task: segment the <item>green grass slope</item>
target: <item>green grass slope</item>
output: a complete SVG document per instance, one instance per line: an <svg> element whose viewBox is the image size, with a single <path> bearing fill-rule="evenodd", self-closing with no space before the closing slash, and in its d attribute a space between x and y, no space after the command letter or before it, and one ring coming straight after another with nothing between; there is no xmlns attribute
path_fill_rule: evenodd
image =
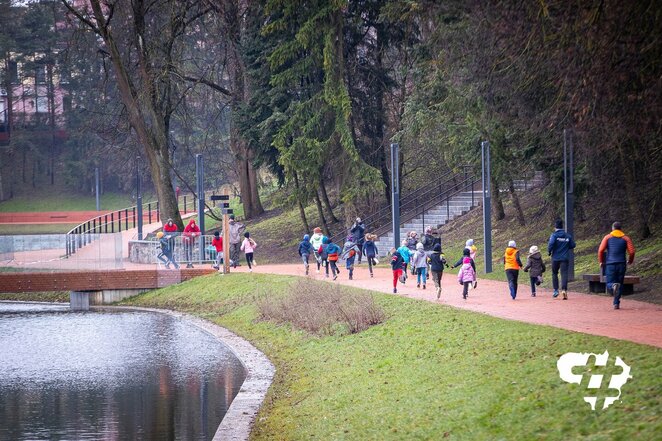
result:
<svg viewBox="0 0 662 441"><path fill-rule="evenodd" d="M287 292L293 278L285 276L233 274L229 276L212 275L148 293L129 300L125 304L182 310L198 315L228 328L249 340L270 358L277 368L276 377L257 420L251 439L387 440L434 439L490 440L504 439L567 440L657 439L662 431L662 384L659 379L662 350L637 344L500 319L421 301L374 293L375 301L386 311L387 321L358 334L320 337L309 335L292 327L258 320L256 304L266 296L281 296ZM606 410L594 411L582 399L586 394L587 379L580 386L563 383L555 367L559 356L567 352L604 352L619 356L632 367L633 379L622 388L622 400Z"/></svg>

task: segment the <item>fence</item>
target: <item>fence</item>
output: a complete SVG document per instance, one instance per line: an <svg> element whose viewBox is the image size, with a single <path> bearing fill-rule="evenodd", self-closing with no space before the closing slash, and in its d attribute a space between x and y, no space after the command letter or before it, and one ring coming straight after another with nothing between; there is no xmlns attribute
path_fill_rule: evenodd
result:
<svg viewBox="0 0 662 441"><path fill-rule="evenodd" d="M173 260L178 263L186 264L188 263L197 264L213 262L216 258L216 252L215 248L211 243L214 235L205 235L194 238L192 242L180 233L172 233L166 236L169 238L170 247L173 251ZM129 260L134 263L150 264L161 263L156 257L160 251L159 241L154 238L150 240L135 240L129 242ZM202 246L203 253L200 252Z"/></svg>

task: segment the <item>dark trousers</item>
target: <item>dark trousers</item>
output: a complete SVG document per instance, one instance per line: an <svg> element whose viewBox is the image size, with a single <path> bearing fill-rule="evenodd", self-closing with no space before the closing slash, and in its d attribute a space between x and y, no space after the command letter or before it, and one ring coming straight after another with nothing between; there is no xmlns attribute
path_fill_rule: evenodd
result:
<svg viewBox="0 0 662 441"><path fill-rule="evenodd" d="M567 291L568 277L568 260L563 260L559 261L552 261L552 279L553 289L558 292L559 286L558 273L561 272L561 289Z"/></svg>
<svg viewBox="0 0 662 441"><path fill-rule="evenodd" d="M329 265L331 268L332 273L334 277L335 277L338 272L337 261L329 261ZM328 273L328 266L327 268L327 275Z"/></svg>
<svg viewBox="0 0 662 441"><path fill-rule="evenodd" d="M626 270L626 265L623 261L623 263L618 263L606 264L605 268L606 288L608 292L612 292L611 290L614 283L619 283L620 285L618 291L614 296L613 303L615 305L619 305L622 292L624 279Z"/></svg>
<svg viewBox="0 0 662 441"><path fill-rule="evenodd" d="M238 264L240 253L240 243L231 243L230 246L230 258L235 268Z"/></svg>
<svg viewBox="0 0 662 441"><path fill-rule="evenodd" d="M368 256L367 258L369 270L370 274L373 274L374 256Z"/></svg>
<svg viewBox="0 0 662 441"><path fill-rule="evenodd" d="M465 298L466 299L468 295L468 291L469 287L472 283L473 282L463 282L463 298Z"/></svg>
<svg viewBox="0 0 662 441"><path fill-rule="evenodd" d="M435 271L433 270L431 271L432 275L432 279L434 284L436 288L440 288L441 286L441 280L443 273L443 271Z"/></svg>
<svg viewBox="0 0 662 441"><path fill-rule="evenodd" d="M537 277L530 277L531 292L535 295L536 293L536 287Z"/></svg>
<svg viewBox="0 0 662 441"><path fill-rule="evenodd" d="M249 253L245 253L245 257L249 268L250 270L252 267L251 265L253 261L253 253L251 252Z"/></svg>
<svg viewBox="0 0 662 441"><path fill-rule="evenodd" d="M519 270L513 269L507 269L506 274L510 291L510 294L513 299L515 299L517 294L518 280Z"/></svg>

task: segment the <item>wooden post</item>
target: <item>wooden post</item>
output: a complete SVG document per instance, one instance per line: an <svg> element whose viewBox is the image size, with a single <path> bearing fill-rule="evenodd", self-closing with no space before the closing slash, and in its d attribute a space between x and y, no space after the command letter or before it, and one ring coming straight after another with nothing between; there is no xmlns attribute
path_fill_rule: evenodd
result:
<svg viewBox="0 0 662 441"><path fill-rule="evenodd" d="M222 226L223 234L223 247L224 253L223 266L223 270L224 274L228 274L230 271L230 254L229 231L229 215L225 212L222 217L223 227ZM224 188L222 192L223 195L229 195L227 188ZM223 206L223 204L220 205Z"/></svg>

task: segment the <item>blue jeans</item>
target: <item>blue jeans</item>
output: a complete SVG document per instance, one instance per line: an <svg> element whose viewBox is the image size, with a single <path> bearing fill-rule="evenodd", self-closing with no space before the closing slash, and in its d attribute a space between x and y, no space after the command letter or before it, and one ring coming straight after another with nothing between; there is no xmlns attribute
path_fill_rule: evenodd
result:
<svg viewBox="0 0 662 441"><path fill-rule="evenodd" d="M620 284L618 291L614 297L613 304L615 305L619 305L623 287L623 283L625 275L626 269L626 265L623 261L622 263L614 263L605 265L605 269L606 287L608 292L611 292L612 287L615 282Z"/></svg>
<svg viewBox="0 0 662 441"><path fill-rule="evenodd" d="M427 272L427 268L426 267L422 267L420 268L416 268L417 278L417 284L421 284L421 278L424 286L426 284L427 276L426 277Z"/></svg>

